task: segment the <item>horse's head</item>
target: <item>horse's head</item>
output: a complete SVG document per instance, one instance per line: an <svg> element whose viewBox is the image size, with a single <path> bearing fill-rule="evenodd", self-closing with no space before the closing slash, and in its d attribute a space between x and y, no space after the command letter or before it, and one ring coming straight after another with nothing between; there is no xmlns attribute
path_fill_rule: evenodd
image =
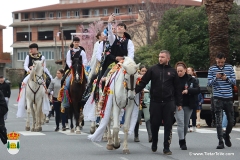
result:
<svg viewBox="0 0 240 160"><path fill-rule="evenodd" d="M40 85L44 83L44 77L43 79L44 71L44 60L40 60L42 61L33 61L33 68L31 72L31 73L33 76L33 78L34 82L38 83Z"/></svg>
<svg viewBox="0 0 240 160"><path fill-rule="evenodd" d="M73 76L72 74L74 82L77 83L81 82L83 80L82 73L83 75L82 71L83 73L82 68L82 56L78 57L80 58L74 58L73 62L72 63L72 68L73 72L72 70Z"/></svg>
<svg viewBox="0 0 240 160"><path fill-rule="evenodd" d="M128 98L132 100L134 99L135 95L135 91L136 81L138 76L138 72L137 72L139 68L140 64L141 63L137 64L130 58L128 57L125 57L123 64L121 66L123 67L124 71L124 80L125 86L128 92Z"/></svg>

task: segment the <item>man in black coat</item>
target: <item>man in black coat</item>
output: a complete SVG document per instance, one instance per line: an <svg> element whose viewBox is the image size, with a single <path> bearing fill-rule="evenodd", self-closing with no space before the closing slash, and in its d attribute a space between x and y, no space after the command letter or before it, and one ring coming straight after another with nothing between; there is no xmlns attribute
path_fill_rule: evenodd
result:
<svg viewBox="0 0 240 160"><path fill-rule="evenodd" d="M3 94L7 104L8 106L8 102L11 95L11 92L10 85L6 83L4 78L1 74L0 77L0 92L1 90ZM4 116L4 120L8 119L7 118L7 112Z"/></svg>
<svg viewBox="0 0 240 160"><path fill-rule="evenodd" d="M0 90L0 138L4 145L5 144L7 143L7 131L5 127L4 116L7 112L8 110L8 108L3 94Z"/></svg>
<svg viewBox="0 0 240 160"><path fill-rule="evenodd" d="M170 52L166 50L162 50L159 55L159 63L151 67L145 74L142 78L140 82L136 87L135 91L138 93L151 81L150 98L150 119L152 135L152 151L155 152L157 151L158 136L159 128L163 121L164 127L164 146L163 153L169 155L173 154L172 153L169 148L170 146L172 135L172 128L174 113L177 105L178 107L182 106L182 96L181 89L179 83L179 78L177 74L176 70L169 65L170 56Z"/></svg>

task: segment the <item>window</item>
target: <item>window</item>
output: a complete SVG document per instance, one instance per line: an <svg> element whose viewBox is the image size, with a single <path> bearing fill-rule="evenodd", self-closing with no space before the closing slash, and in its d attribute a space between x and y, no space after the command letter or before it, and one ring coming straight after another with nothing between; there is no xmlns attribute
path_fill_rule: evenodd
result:
<svg viewBox="0 0 240 160"><path fill-rule="evenodd" d="M61 12L57 12L57 18L61 18Z"/></svg>
<svg viewBox="0 0 240 160"><path fill-rule="evenodd" d="M128 9L128 13L131 14L132 14L132 7L129 7Z"/></svg>
<svg viewBox="0 0 240 160"><path fill-rule="evenodd" d="M53 31L38 31L38 40L53 40Z"/></svg>
<svg viewBox="0 0 240 160"><path fill-rule="evenodd" d="M108 15L108 11L109 10L105 9L103 11L104 16L107 16Z"/></svg>
<svg viewBox="0 0 240 160"><path fill-rule="evenodd" d="M38 12L36 13L37 15L36 19L41 20L45 20L45 12Z"/></svg>
<svg viewBox="0 0 240 160"><path fill-rule="evenodd" d="M15 13L14 15L14 19L19 19L19 17L18 13Z"/></svg>
<svg viewBox="0 0 240 160"><path fill-rule="evenodd" d="M50 51L42 51L41 53L45 58L47 60L54 60L54 52Z"/></svg>
<svg viewBox="0 0 240 160"><path fill-rule="evenodd" d="M18 52L18 60L20 61L24 61L28 53L26 52Z"/></svg>
<svg viewBox="0 0 240 160"><path fill-rule="evenodd" d="M29 19L29 13L24 13L24 19L27 20Z"/></svg>
<svg viewBox="0 0 240 160"><path fill-rule="evenodd" d="M67 11L67 18L70 18L71 17L70 12L71 11Z"/></svg>
<svg viewBox="0 0 240 160"><path fill-rule="evenodd" d="M119 8L115 8L115 14L118 15L119 15L120 12Z"/></svg>
<svg viewBox="0 0 240 160"><path fill-rule="evenodd" d="M75 11L75 14L74 14L77 19L79 16L79 11Z"/></svg>
<svg viewBox="0 0 240 160"><path fill-rule="evenodd" d="M94 16L99 16L99 10L94 10Z"/></svg>
<svg viewBox="0 0 240 160"><path fill-rule="evenodd" d="M31 32L29 33L30 32L18 32L17 35L17 41L29 41L30 40L31 42ZM29 36L30 33L30 37Z"/></svg>
<svg viewBox="0 0 240 160"><path fill-rule="evenodd" d="M63 30L63 34L64 40L72 40L71 32L72 33L76 33L76 30ZM61 40L61 37L60 38Z"/></svg>
<svg viewBox="0 0 240 160"><path fill-rule="evenodd" d="M52 13L51 11L49 14L49 19L53 19L54 15L53 11Z"/></svg>
<svg viewBox="0 0 240 160"><path fill-rule="evenodd" d="M82 10L83 16L84 17L89 17L90 10L88 9L84 9Z"/></svg>

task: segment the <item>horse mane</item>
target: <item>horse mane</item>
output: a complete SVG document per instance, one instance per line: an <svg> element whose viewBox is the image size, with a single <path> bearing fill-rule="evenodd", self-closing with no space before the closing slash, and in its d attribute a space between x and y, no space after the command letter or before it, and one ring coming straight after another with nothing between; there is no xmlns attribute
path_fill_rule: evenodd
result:
<svg viewBox="0 0 240 160"><path fill-rule="evenodd" d="M36 76L36 71L37 71L42 67L43 67L41 62L43 61L34 61L32 71L30 72L30 76L36 83L36 77L35 74ZM45 81L45 77L44 75L44 79Z"/></svg>

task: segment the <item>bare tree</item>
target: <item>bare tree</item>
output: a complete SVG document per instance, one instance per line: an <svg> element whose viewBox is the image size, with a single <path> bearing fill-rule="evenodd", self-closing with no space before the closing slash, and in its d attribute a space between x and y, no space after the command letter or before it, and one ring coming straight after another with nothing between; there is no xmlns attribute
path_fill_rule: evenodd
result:
<svg viewBox="0 0 240 160"><path fill-rule="evenodd" d="M128 27L128 31L134 39L135 44L138 46L142 46L146 45L151 44L157 39L157 33L158 27L163 16L165 11L171 8L178 6L180 4L175 0L146 0L141 3L137 0L136 1L135 5L130 5L132 8L133 13L137 13L138 15L138 19L134 18L134 14L132 20L134 21Z"/></svg>

